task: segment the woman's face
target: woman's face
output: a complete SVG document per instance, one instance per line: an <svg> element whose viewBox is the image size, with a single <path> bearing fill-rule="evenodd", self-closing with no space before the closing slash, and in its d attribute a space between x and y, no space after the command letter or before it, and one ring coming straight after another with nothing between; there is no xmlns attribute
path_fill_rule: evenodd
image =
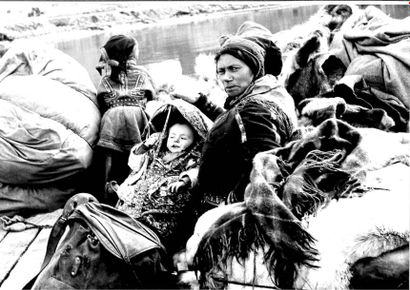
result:
<svg viewBox="0 0 410 290"><path fill-rule="evenodd" d="M183 151L189 147L194 141L194 134L192 130L188 125L177 123L170 127L169 131L169 135L167 141L167 147L170 152L175 153L179 153Z"/></svg>
<svg viewBox="0 0 410 290"><path fill-rule="evenodd" d="M225 92L230 96L237 96L244 92L253 80L254 76L250 68L242 61L229 54L222 54L218 60L216 66L218 79L222 82Z"/></svg>

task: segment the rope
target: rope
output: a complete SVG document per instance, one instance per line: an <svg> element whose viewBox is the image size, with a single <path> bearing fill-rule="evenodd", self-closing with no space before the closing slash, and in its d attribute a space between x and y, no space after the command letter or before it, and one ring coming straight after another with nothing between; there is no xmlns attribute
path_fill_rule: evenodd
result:
<svg viewBox="0 0 410 290"><path fill-rule="evenodd" d="M212 279L218 282L224 283L227 284L233 284L243 286L248 286L253 288L257 287L255 288L275 289L281 289L276 286L261 285L252 283L253 284L249 283L235 281L227 280L216 277L212 277Z"/></svg>
<svg viewBox="0 0 410 290"><path fill-rule="evenodd" d="M11 218L7 216L1 216L0 219L1 227L4 231L13 232L19 232L30 229L37 228L37 229L50 228L53 226L49 225L41 225L27 221L22 217L18 215L15 215L15 216Z"/></svg>

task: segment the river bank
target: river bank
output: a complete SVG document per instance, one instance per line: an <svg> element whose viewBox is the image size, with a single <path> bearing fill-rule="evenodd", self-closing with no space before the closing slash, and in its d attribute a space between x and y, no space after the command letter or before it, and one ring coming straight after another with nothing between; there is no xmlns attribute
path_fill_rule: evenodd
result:
<svg viewBox="0 0 410 290"><path fill-rule="evenodd" d="M47 2L26 1L8 2L0 1L1 8L0 15L0 40L10 40L22 38L39 38L51 41L61 39L84 37L94 34L112 30L119 30L124 26L145 27L151 25L157 25L179 22L191 21L219 13L233 13L245 10L289 6L289 4L270 2L256 2L188 1L143 1L129 2L125 1L111 2L66 2L62 1L58 2L51 1Z"/></svg>

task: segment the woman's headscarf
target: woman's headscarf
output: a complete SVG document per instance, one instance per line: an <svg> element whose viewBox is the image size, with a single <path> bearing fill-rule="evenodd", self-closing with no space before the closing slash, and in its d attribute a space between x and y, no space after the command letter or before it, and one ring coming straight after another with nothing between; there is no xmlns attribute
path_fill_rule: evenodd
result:
<svg viewBox="0 0 410 290"><path fill-rule="evenodd" d="M283 63L282 62L282 54L280 49L275 43L274 35L270 31L270 30L260 24L256 23L252 21L245 21L238 29L236 33L237 36L240 36L255 42L261 46L265 51L265 57L264 66L266 74L271 74L277 77L281 72Z"/></svg>
<svg viewBox="0 0 410 290"><path fill-rule="evenodd" d="M222 54L228 54L244 62L251 70L254 76L254 80L255 80L261 77L265 74L264 66L265 54L265 50L259 45L255 42L251 40L238 36L231 36L229 37L225 36L220 39L221 43L221 47L216 54L215 59L217 62Z"/></svg>
<svg viewBox="0 0 410 290"><path fill-rule="evenodd" d="M275 43L273 34L265 27L252 21L245 21L238 29L235 36L224 36L220 37L221 51L228 40L234 41L235 38L239 40L242 44L244 46L252 47L250 41L254 43L262 48L264 57L263 64L264 73L261 75L270 74L277 76L281 73L283 63L282 62L282 53ZM256 77L255 73L256 69L255 61L253 61L246 56L242 58L238 55L232 53L226 52L245 62L250 67L255 69L253 70L256 79L260 76ZM255 48L251 49L250 51L255 50ZM218 57L221 55L217 53ZM254 52L250 53L254 55ZM251 60L248 62L245 60Z"/></svg>

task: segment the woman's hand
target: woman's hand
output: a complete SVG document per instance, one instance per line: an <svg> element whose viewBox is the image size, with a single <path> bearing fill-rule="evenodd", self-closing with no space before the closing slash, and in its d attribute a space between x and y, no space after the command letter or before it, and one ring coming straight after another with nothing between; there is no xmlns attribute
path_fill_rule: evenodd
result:
<svg viewBox="0 0 410 290"><path fill-rule="evenodd" d="M175 91L171 93L171 97L184 100L185 101L192 104L199 100L200 95L199 94L189 95L185 95Z"/></svg>
<svg viewBox="0 0 410 290"><path fill-rule="evenodd" d="M178 181L169 185L169 191L174 194L177 193L178 193L187 188L189 186L183 181Z"/></svg>
<svg viewBox="0 0 410 290"><path fill-rule="evenodd" d="M170 93L171 97L181 99L192 104L199 100L199 96L200 98L198 87L200 87L200 84L196 81L192 79L187 78L183 78L176 81L173 85L173 89Z"/></svg>

